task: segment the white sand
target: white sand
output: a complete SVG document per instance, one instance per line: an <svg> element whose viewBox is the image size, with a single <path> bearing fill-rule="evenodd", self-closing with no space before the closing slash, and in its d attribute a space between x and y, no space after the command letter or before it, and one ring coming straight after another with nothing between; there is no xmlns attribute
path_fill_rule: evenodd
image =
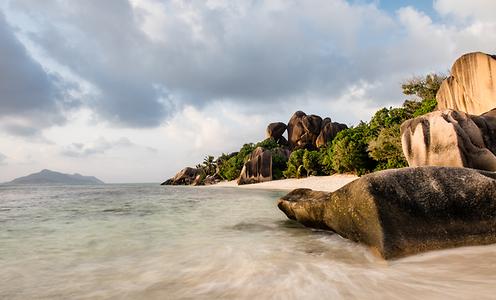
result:
<svg viewBox="0 0 496 300"><path fill-rule="evenodd" d="M235 187L247 189L261 189L284 190L291 190L299 188L307 188L315 190L331 192L340 188L350 182L358 178L356 175L350 175L336 174L338 175L326 176L314 176L298 179L287 179L271 181L261 183L237 186L236 181L222 182L212 186L215 187Z"/></svg>

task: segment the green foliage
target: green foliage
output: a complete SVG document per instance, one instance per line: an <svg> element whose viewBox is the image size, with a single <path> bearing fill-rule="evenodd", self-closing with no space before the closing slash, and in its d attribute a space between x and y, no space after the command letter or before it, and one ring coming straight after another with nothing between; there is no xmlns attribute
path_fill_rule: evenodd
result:
<svg viewBox="0 0 496 300"><path fill-rule="evenodd" d="M289 178L300 178L302 175L302 170L303 162L303 156L305 152L305 150L303 149L299 149L292 152L287 163L287 168L283 173L284 177Z"/></svg>
<svg viewBox="0 0 496 300"><path fill-rule="evenodd" d="M239 153L234 153L234 156L228 157L227 157L223 160L218 161L219 174L222 179L227 180L233 180L239 176L240 168L238 172L236 161L237 163L237 159L236 155ZM223 154L223 156L228 156L224 154Z"/></svg>
<svg viewBox="0 0 496 300"><path fill-rule="evenodd" d="M405 100L402 107L406 112L408 115L413 116L414 113L421 108L422 104L422 102L417 100Z"/></svg>
<svg viewBox="0 0 496 300"><path fill-rule="evenodd" d="M305 150L302 161L303 162L303 166L306 171L306 176L312 176L321 175L322 173L321 161L320 154L318 151L311 151Z"/></svg>
<svg viewBox="0 0 496 300"><path fill-rule="evenodd" d="M300 149L293 151L290 156L289 160L287 164L287 169L283 173L286 178L297 178L309 176L325 175L331 173L330 167L329 169L330 161L327 151L328 148L322 148L318 151L314 150Z"/></svg>
<svg viewBox="0 0 496 300"><path fill-rule="evenodd" d="M205 179L208 176L216 175L217 165L213 156L208 155L207 157L206 155L202 164L197 164L196 167L199 170L200 180L199 184L203 184Z"/></svg>
<svg viewBox="0 0 496 300"><path fill-rule="evenodd" d="M385 169L406 167L407 163L403 155L402 150L399 123L391 127L383 128L376 139L371 140L368 145L369 156L377 162L376 171Z"/></svg>
<svg viewBox="0 0 496 300"><path fill-rule="evenodd" d="M267 150L271 150L273 163L272 169L273 171L273 179L279 179L283 177L283 172L287 167L287 161L284 155L282 155L280 150L278 150L280 146L274 139L270 138L256 144L250 143L244 144L242 148L237 152L228 155L224 154L218 158L218 164L219 174L223 180L234 180L238 178L243 167L249 156L257 147L261 147Z"/></svg>
<svg viewBox="0 0 496 300"><path fill-rule="evenodd" d="M333 173L334 173L334 171L332 165L332 145L331 143L323 147L322 146L319 150L319 159L321 167L321 171L323 175L329 175Z"/></svg>
<svg viewBox="0 0 496 300"><path fill-rule="evenodd" d="M421 101L421 103L420 107L416 110L414 111L413 116L414 117L422 116L423 115L427 113L431 112L435 110L437 106L437 102L435 98L431 99L426 99Z"/></svg>
<svg viewBox="0 0 496 300"><path fill-rule="evenodd" d="M369 123L369 130L368 135L377 136L381 129L390 127L395 125L400 124L413 116L405 108L401 107L399 108L383 108L376 112Z"/></svg>
<svg viewBox="0 0 496 300"><path fill-rule="evenodd" d="M375 162L368 155L367 151L370 129L368 124L361 122L358 126L349 128L339 132L335 139L333 140L331 148L332 166L333 170L339 173L354 173L361 175L373 170L375 166Z"/></svg>
<svg viewBox="0 0 496 300"><path fill-rule="evenodd" d="M244 144L237 154L236 156L237 158L237 164L242 167L243 165L246 161L248 156L255 150L256 146L252 143L246 143L248 144Z"/></svg>
<svg viewBox="0 0 496 300"><path fill-rule="evenodd" d="M283 177L290 178L314 175L326 175L334 172L343 173L355 173L359 175L378 170L403 167L407 165L401 148L400 125L406 120L426 114L436 109L437 103L435 99L436 94L442 82L447 76L436 74L430 74L424 77L415 77L402 84L403 94L415 97L404 102L402 107L392 108L383 108L377 111L368 123L362 122L357 126L341 131L331 143L317 151L312 151L301 149L293 151L287 161L280 144L273 139L267 139L256 144L245 144L239 152L228 155L223 154L217 161L218 174L224 179L232 180L237 178L249 154L258 146L271 151L273 164L273 178L278 179ZM203 164L209 174L212 170L210 157L207 157Z"/></svg>
<svg viewBox="0 0 496 300"><path fill-rule="evenodd" d="M403 93L406 95L414 95L423 100L431 99L435 99L437 93L443 81L447 77L443 74L428 74L425 78L419 77L415 77L406 81L402 85Z"/></svg>
<svg viewBox="0 0 496 300"><path fill-rule="evenodd" d="M266 150L272 150L281 146L272 138L268 138L258 143L254 146L254 149L258 147L262 147L263 148Z"/></svg>
<svg viewBox="0 0 496 300"><path fill-rule="evenodd" d="M282 151L278 151L278 148L275 149L271 151L272 157L272 176L274 180L282 179L284 176L283 172L287 169L288 163L287 157L280 152Z"/></svg>
<svg viewBox="0 0 496 300"><path fill-rule="evenodd" d="M406 100L401 108L380 109L374 116L369 123L368 142L367 152L370 157L376 162L375 171L392 168L400 168L408 165L404 157L401 146L400 125L406 120L426 114L436 109L437 101L433 98L423 98L421 97L434 97L440 85L440 80L445 77L435 75L430 75L424 80L414 79L407 85L403 85L404 92L409 95L414 94L423 99L421 101L411 100Z"/></svg>
<svg viewBox="0 0 496 300"><path fill-rule="evenodd" d="M417 117L425 114L434 111L437 105L436 95L442 83L446 79L446 75L442 74L428 74L425 78L415 77L407 81L402 84L403 93L406 95L413 95L419 98L421 101L415 101L409 100L404 103L403 107L409 109L412 117Z"/></svg>
<svg viewBox="0 0 496 300"><path fill-rule="evenodd" d="M209 155L205 157L202 165L202 169L208 177L209 176L214 175L216 172L216 165L214 161L214 156L211 156Z"/></svg>
<svg viewBox="0 0 496 300"><path fill-rule="evenodd" d="M243 145L239 152L233 153L228 156L224 154L218 160L218 167L219 171L218 174L225 180L234 180L239 177L242 168L247 158L255 148L255 145L251 143L248 143Z"/></svg>

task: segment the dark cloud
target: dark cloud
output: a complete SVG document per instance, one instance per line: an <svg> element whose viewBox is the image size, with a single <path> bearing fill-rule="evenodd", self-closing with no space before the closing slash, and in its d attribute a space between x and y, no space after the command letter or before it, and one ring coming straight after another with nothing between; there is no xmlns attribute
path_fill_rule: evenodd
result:
<svg viewBox="0 0 496 300"><path fill-rule="evenodd" d="M68 6L55 1L47 1L41 5L36 1L19 1L14 4L40 23L39 30L30 34L30 38L59 63L67 67L73 72L93 85L98 96L86 99L86 104L90 107L106 121L128 126L139 127L157 126L169 114L166 110L168 96L160 87L160 79L155 77L152 71L159 66L155 63L159 58L144 34L138 28L130 5L125 1L93 1L75 2Z"/></svg>
<svg viewBox="0 0 496 300"><path fill-rule="evenodd" d="M351 84L369 75L367 69L354 61L356 45L363 34L370 39L383 33L383 29L391 25L389 18L371 5L353 6L343 1L332 1L325 5L303 4L289 4L282 7L275 7L263 2L228 1L226 7L209 7L205 1L192 1L184 5L166 1L151 1L156 7L150 11L146 6L134 7L127 1L82 1L67 3L51 1L18 0L12 6L29 17L39 26L30 35L32 40L54 59L95 86L100 94L90 101L91 107L105 120L131 126L156 126L173 113L176 105L190 104L201 106L219 99L261 105L270 102L282 102L292 97L310 92L338 96ZM155 32L146 31L146 22L157 22Z"/></svg>
<svg viewBox="0 0 496 300"><path fill-rule="evenodd" d="M0 116L21 114L27 111L51 111L56 109L56 104L54 100L56 93L55 87L47 74L40 65L29 56L25 48L18 40L13 33L12 30L5 21L3 14L0 13L0 43L1 47L0 64Z"/></svg>
<svg viewBox="0 0 496 300"><path fill-rule="evenodd" d="M10 2L11 11L30 20L31 27L25 35L55 61L94 86L94 96L83 100L101 119L116 124L134 127L151 127L159 125L184 105L189 104L200 107L215 101L229 101L267 111L274 103L294 106L297 110L301 99L310 95L335 101L356 86L366 86L366 94L359 96L377 105L402 101L399 85L401 80L415 74L446 69L454 58L460 54L455 52L458 41L452 41L449 27L433 27L428 17L413 10L399 10L394 16L376 7L376 1L346 1L342 0L281 2L265 1L217 1L221 4L213 7L209 1L95 0L66 2L53 0L19 0ZM51 86L46 78L39 81L40 87Z"/></svg>
<svg viewBox="0 0 496 300"><path fill-rule="evenodd" d="M127 138L123 137L119 139L114 141L109 141L103 138L99 138L94 142L92 144L86 145L82 143L74 143L65 147L61 152L62 155L70 157L86 157L99 154L102 154L111 149L122 147L127 147L136 146Z"/></svg>
<svg viewBox="0 0 496 300"><path fill-rule="evenodd" d="M28 137L34 137L38 135L39 133L39 128L28 126L16 124L9 124L9 123L2 126L2 129L6 132L12 135Z"/></svg>
<svg viewBox="0 0 496 300"><path fill-rule="evenodd" d="M78 101L64 94L72 88L55 74L48 74L39 63L31 57L25 47L14 34L13 28L7 24L4 16L0 11L0 128L13 135L32 136L38 135L40 130L51 125L64 123L63 109L78 106Z"/></svg>

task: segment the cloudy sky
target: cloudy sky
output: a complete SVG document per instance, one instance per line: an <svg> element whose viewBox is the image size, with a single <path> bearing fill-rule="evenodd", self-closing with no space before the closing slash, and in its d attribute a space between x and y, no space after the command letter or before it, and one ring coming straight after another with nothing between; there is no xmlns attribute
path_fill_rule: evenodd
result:
<svg viewBox="0 0 496 300"><path fill-rule="evenodd" d="M58 171L96 176L107 182L160 182L184 166L197 164L207 154L215 155L236 150L245 142L255 142L263 139L266 124L276 121L287 122L294 111L298 110L330 117L334 120L352 125L369 118L378 107L401 105L405 97L401 95L400 85L403 80L431 72L447 72L454 60L463 53L477 51L496 53L496 0L375 1L313 0L239 0L83 0L0 0L0 183L46 168Z"/></svg>

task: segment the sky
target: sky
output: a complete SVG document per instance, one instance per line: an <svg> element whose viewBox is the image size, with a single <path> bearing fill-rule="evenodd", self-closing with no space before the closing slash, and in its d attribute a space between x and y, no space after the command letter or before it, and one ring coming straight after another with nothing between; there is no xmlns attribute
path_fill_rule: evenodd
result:
<svg viewBox="0 0 496 300"><path fill-rule="evenodd" d="M162 182L185 166L194 166L208 154L215 156L238 150L243 143L264 140L266 125L271 122L287 122L295 111L300 110L351 125L370 118L378 108L401 105L406 98L401 92L401 81L433 72L447 73L455 59L464 53L478 51L496 54L496 0L453 0L415 1L275 0L269 1L251 0L105 0L68 1L58 0L0 0L0 183L44 169L95 176L109 183L134 182Z"/></svg>

